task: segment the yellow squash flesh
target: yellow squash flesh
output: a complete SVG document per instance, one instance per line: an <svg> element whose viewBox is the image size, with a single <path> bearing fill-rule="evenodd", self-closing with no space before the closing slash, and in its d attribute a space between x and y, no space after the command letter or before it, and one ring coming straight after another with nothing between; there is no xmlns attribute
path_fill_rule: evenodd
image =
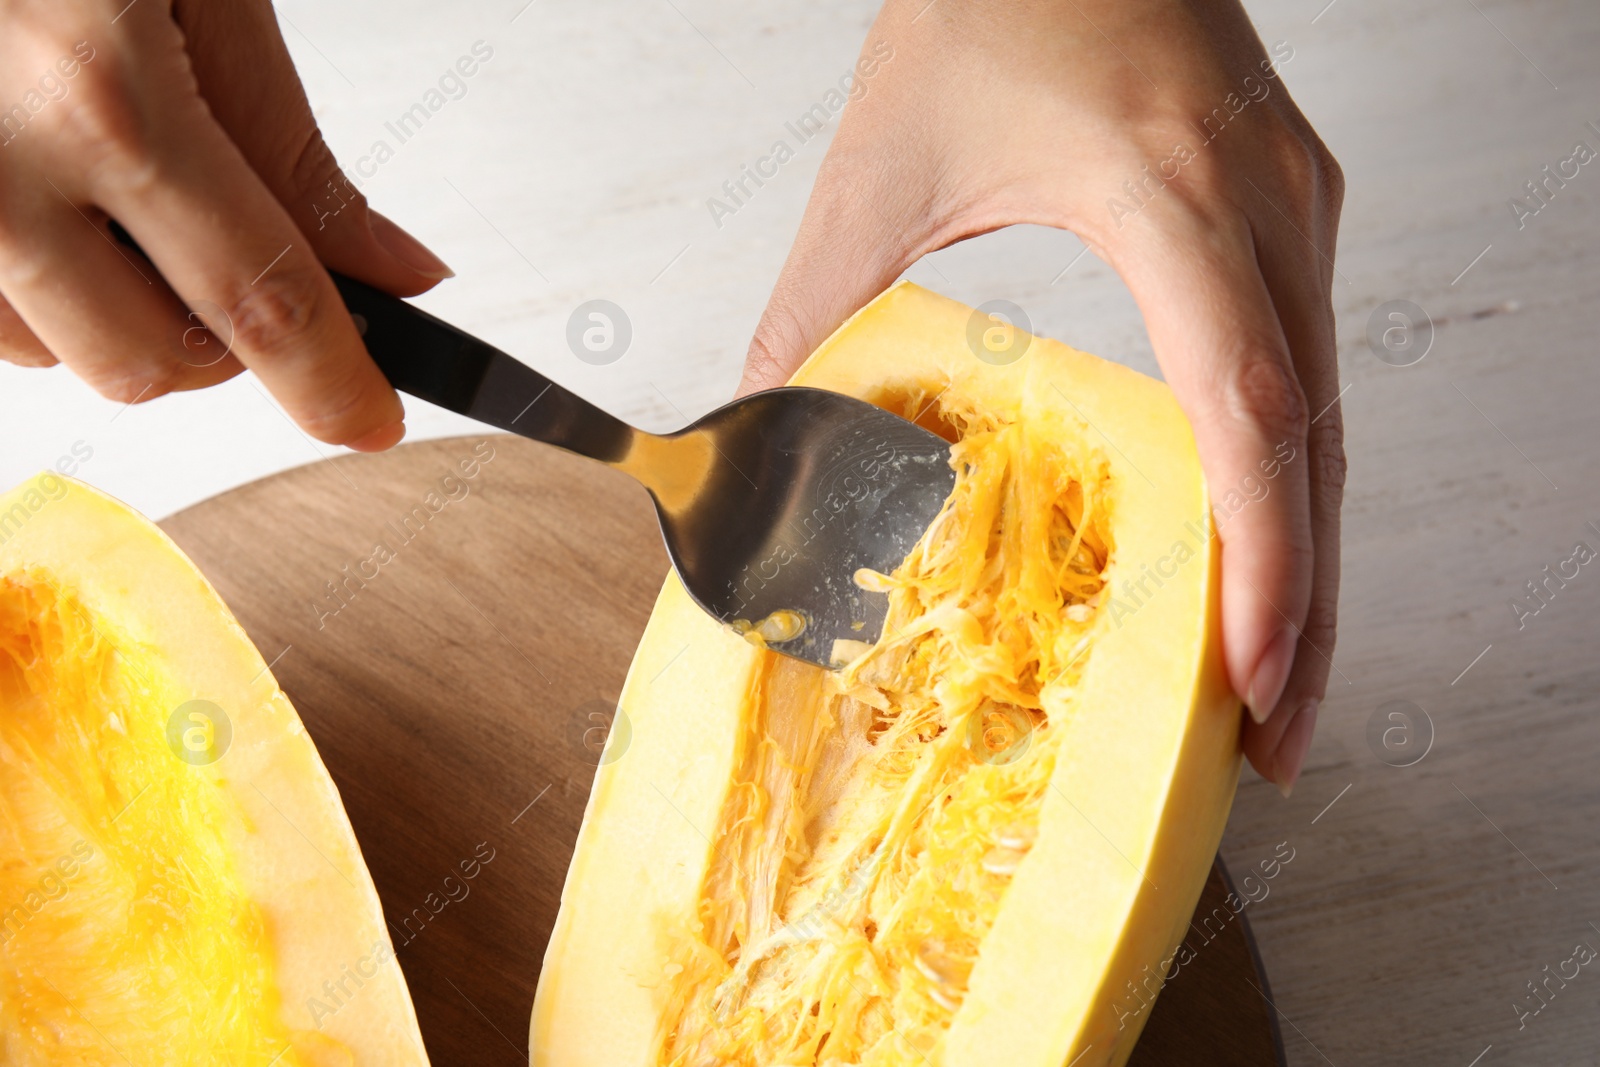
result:
<svg viewBox="0 0 1600 1067"><path fill-rule="evenodd" d="M1157 381L1043 338L1019 339L1026 354L1010 363L975 356L972 309L904 283L865 307L817 350L792 381L865 397L956 437L957 486L942 516L895 575L867 579L890 590L890 621L876 646L850 649L847 669L826 673L765 651L704 615L669 576L618 702L630 729L616 732L593 788L537 991L529 1035L534 1067L904 1064L1092 1067L1125 1062L1193 910L1223 829L1239 773L1239 706L1225 683L1217 622L1217 551L1191 432L1167 389Z"/></svg>
<svg viewBox="0 0 1600 1067"><path fill-rule="evenodd" d="M46 472L0 497L0 1063L19 1066L127 1064L341 1067L355 1063L426 1064L416 1021L374 890L337 792L302 724L257 651L204 577L159 529L119 503L77 482Z"/></svg>

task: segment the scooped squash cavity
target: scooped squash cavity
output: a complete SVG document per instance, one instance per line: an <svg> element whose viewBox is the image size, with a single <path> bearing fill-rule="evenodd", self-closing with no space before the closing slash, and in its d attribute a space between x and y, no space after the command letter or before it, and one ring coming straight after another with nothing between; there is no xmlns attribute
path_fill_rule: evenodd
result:
<svg viewBox="0 0 1600 1067"><path fill-rule="evenodd" d="M903 1064L1093 1067L1124 1062L1148 1013L1128 1011L1130 984L1161 968L1182 936L1219 841L1239 773L1239 706L1227 688L1219 653L1216 546L1190 428L1161 383L1044 338L1008 338L1009 363L973 347L975 311L909 284L897 285L841 326L791 382L864 396L952 438L957 485L942 514L898 571L864 580L890 592L890 619L876 644L844 649L850 665L831 674L755 647L698 611L675 578L667 578L619 701L632 727L627 752L601 762L568 878L530 1021L530 1062L538 1067Z"/></svg>

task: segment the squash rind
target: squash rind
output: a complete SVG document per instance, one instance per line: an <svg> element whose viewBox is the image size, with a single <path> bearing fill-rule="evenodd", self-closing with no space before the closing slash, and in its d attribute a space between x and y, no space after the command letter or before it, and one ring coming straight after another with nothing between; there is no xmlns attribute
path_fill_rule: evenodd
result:
<svg viewBox="0 0 1600 1067"><path fill-rule="evenodd" d="M1117 493L1117 548L1106 578L1117 596L1124 580L1144 583L1095 643L1041 817L1039 840L1011 883L944 1041L944 1065L1118 1065L1125 1062L1149 1013L1131 1010L1127 984L1159 970L1183 935L1222 833L1240 770L1239 705L1225 681L1218 623L1218 550L1191 431L1162 383L1044 338L1030 338L1024 358L1004 367L977 359L965 344L971 308L902 282L859 311L819 348L790 381L875 399L948 388L1020 418L1061 418L1077 424L1102 453ZM653 1063L659 1005L652 988L666 980L662 930L690 922L715 847L710 837L728 792L742 697L763 654L703 616L670 575L643 639L620 701L633 726L633 746L598 772L529 1021L532 1065ZM674 865L670 892L638 899L657 859ZM671 733L675 723L698 728L672 745L639 748L640 729ZM1146 568L1174 572L1152 588ZM1182 542L1188 553L1175 565L1173 547ZM683 797L668 783L693 784ZM683 682L660 685L676 669Z"/></svg>

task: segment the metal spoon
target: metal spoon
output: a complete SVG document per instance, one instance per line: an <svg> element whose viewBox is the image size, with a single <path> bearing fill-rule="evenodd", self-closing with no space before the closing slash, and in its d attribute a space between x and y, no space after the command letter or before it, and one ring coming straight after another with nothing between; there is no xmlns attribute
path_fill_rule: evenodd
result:
<svg viewBox="0 0 1600 1067"><path fill-rule="evenodd" d="M943 506L954 484L949 444L933 433L864 401L814 388L781 388L760 392L718 408L678 432L659 435L639 431L564 389L508 355L395 297L335 273L334 278L375 362L398 390L493 426L582 455L632 475L651 492L670 559L689 593L712 616L742 631L753 632L775 651L826 667L836 667L835 640L876 642L887 611L887 593L864 590L854 579L862 568L886 574L899 566Z"/></svg>

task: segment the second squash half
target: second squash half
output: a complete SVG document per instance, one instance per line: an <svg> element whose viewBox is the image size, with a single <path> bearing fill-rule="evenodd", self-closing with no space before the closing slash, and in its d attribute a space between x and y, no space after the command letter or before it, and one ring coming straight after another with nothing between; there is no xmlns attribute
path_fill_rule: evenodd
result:
<svg viewBox="0 0 1600 1067"><path fill-rule="evenodd" d="M1044 338L1023 338L1014 362L979 358L972 309L904 283L879 296L818 349L792 382L859 395L922 422L953 440L957 486L943 514L896 573L869 579L890 592L890 621L876 644L843 649L850 665L831 674L766 652L702 614L669 576L635 659L618 710L630 722L628 749L609 754L596 779L539 985L530 1032L533 1065L929 1064L1087 1067L1124 1062L1149 1012L1129 1008L1128 983L1171 960L1214 855L1238 779L1240 719L1220 664L1216 544L1190 429L1164 385Z"/></svg>

